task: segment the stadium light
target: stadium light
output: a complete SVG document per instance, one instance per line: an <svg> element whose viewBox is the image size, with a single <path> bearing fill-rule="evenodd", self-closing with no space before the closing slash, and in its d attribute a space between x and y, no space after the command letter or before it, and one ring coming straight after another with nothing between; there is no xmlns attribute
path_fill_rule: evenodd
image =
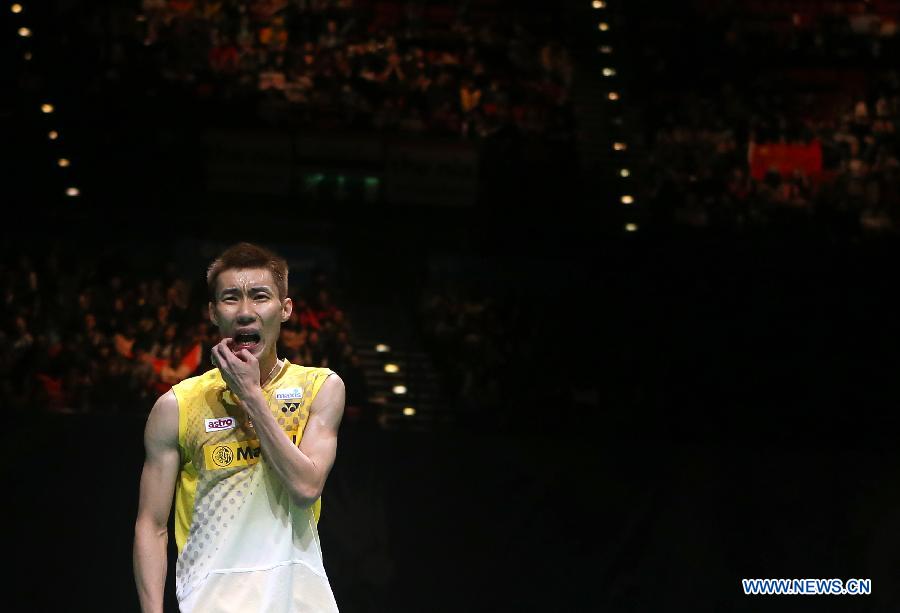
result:
<svg viewBox="0 0 900 613"><path fill-rule="evenodd" d="M48 139L53 140L54 140L58 139L59 135L57 131L53 130L52 130L48 132Z"/></svg>
<svg viewBox="0 0 900 613"><path fill-rule="evenodd" d="M390 347L387 345L382 343L378 343L375 347L376 352L381 353L385 353L390 351Z"/></svg>
<svg viewBox="0 0 900 613"><path fill-rule="evenodd" d="M609 30L609 24L606 22L600 22L598 25L598 29L601 31L605 32Z"/></svg>
<svg viewBox="0 0 900 613"><path fill-rule="evenodd" d="M403 408L403 415L408 416L413 416L417 413L416 412L415 408L411 407L407 407Z"/></svg>
<svg viewBox="0 0 900 613"><path fill-rule="evenodd" d="M619 172L619 173L622 178L626 178L630 176L630 170L627 168L622 168Z"/></svg>
<svg viewBox="0 0 900 613"><path fill-rule="evenodd" d="M32 32L29 28L25 27L22 27L18 29L18 33L20 37L26 38L31 36Z"/></svg>
<svg viewBox="0 0 900 613"><path fill-rule="evenodd" d="M80 195L80 190L76 187L70 187L66 189L66 195L70 197L76 197Z"/></svg>
<svg viewBox="0 0 900 613"><path fill-rule="evenodd" d="M602 9L606 8L606 3L602 0L593 0L592 5L594 9Z"/></svg>
<svg viewBox="0 0 900 613"><path fill-rule="evenodd" d="M69 167L70 165L70 161L66 158L60 158L57 163L58 163L58 166L63 167Z"/></svg>
<svg viewBox="0 0 900 613"><path fill-rule="evenodd" d="M399 366L393 363L389 363L384 365L384 371L388 373L398 373L399 371Z"/></svg>
<svg viewBox="0 0 900 613"><path fill-rule="evenodd" d="M608 99L612 101L616 101L619 99L619 95L617 92L613 91L608 93Z"/></svg>
<svg viewBox="0 0 900 613"><path fill-rule="evenodd" d="M402 395L407 393L407 389L406 386L402 385L397 385L392 388L393 393L398 395Z"/></svg>
<svg viewBox="0 0 900 613"><path fill-rule="evenodd" d="M614 68L608 67L604 67L602 73L605 77L611 77L616 75L616 71Z"/></svg>
<svg viewBox="0 0 900 613"><path fill-rule="evenodd" d="M625 226L625 230L628 232L636 232L638 229L638 225L633 223L627 223Z"/></svg>
<svg viewBox="0 0 900 613"><path fill-rule="evenodd" d="M614 51L613 50L612 46L608 45L603 45L599 47L598 48L599 52L603 54L610 54Z"/></svg>
<svg viewBox="0 0 900 613"><path fill-rule="evenodd" d="M634 198L630 195L623 195L620 200L624 204L629 205L633 203L634 202Z"/></svg>
<svg viewBox="0 0 900 613"><path fill-rule="evenodd" d="M613 145L613 149L616 151L623 151L627 149L627 144L623 142L615 142Z"/></svg>
<svg viewBox="0 0 900 613"><path fill-rule="evenodd" d="M41 111L45 114L49 114L53 113L55 109L53 105L48 103L45 103L41 105Z"/></svg>
<svg viewBox="0 0 900 613"><path fill-rule="evenodd" d="M10 8L11 12L16 14L21 13L23 9L22 5L18 3L13 3Z"/></svg>

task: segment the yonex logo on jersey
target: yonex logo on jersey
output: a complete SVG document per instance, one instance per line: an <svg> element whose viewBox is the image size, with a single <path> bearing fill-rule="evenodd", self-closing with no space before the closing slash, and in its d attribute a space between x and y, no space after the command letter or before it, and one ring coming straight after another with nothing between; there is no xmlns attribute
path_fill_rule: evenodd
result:
<svg viewBox="0 0 900 613"><path fill-rule="evenodd" d="M296 387L294 388L277 389L275 395L275 400L283 400L298 399L302 398L303 391L301 387Z"/></svg>
<svg viewBox="0 0 900 613"><path fill-rule="evenodd" d="M229 417L220 418L205 419L205 431L208 432L219 431L232 429L236 427L236 419Z"/></svg>

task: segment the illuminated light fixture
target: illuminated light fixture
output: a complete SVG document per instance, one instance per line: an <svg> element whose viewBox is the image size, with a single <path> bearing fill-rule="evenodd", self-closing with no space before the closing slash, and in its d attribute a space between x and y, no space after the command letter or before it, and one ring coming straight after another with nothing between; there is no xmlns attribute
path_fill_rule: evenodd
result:
<svg viewBox="0 0 900 613"><path fill-rule="evenodd" d="M606 3L602 0L593 0L592 5L594 9L601 9L606 8Z"/></svg>
<svg viewBox="0 0 900 613"><path fill-rule="evenodd" d="M59 135L57 131L53 130L52 129L49 133L48 131L48 137L50 140L54 140L58 139Z"/></svg>
<svg viewBox="0 0 900 613"><path fill-rule="evenodd" d="M69 167L70 165L70 161L66 158L60 158L57 163L58 163L58 166L63 167Z"/></svg>
<svg viewBox="0 0 900 613"><path fill-rule="evenodd" d="M638 225L633 223L627 223L625 226L625 230L628 232L634 232L638 230Z"/></svg>
<svg viewBox="0 0 900 613"><path fill-rule="evenodd" d="M603 45L598 48L600 53L605 54L610 54L614 51L613 50L612 46L608 45Z"/></svg>
<svg viewBox="0 0 900 613"><path fill-rule="evenodd" d="M54 106L51 104L45 103L41 105L41 111L46 114L49 114L54 112Z"/></svg>
<svg viewBox="0 0 900 613"><path fill-rule="evenodd" d="M375 346L375 350L380 353L390 352L390 348L388 345L384 344L378 344Z"/></svg>
<svg viewBox="0 0 900 613"><path fill-rule="evenodd" d="M66 195L70 197L76 197L80 195L80 191L78 188L74 187L70 187L66 189Z"/></svg>
<svg viewBox="0 0 900 613"><path fill-rule="evenodd" d="M627 149L627 144L623 142L615 142L613 145L613 149L616 151L623 151Z"/></svg>
<svg viewBox="0 0 900 613"><path fill-rule="evenodd" d="M10 8L12 13L16 14L21 13L23 9L22 5L18 3L13 3Z"/></svg>
<svg viewBox="0 0 900 613"><path fill-rule="evenodd" d="M603 68L602 73L605 77L611 77L616 75L616 71L615 69L610 67L605 67L607 68Z"/></svg>
<svg viewBox="0 0 900 613"><path fill-rule="evenodd" d="M398 395L402 395L407 393L407 389L406 386L402 385L397 385L392 388L393 393Z"/></svg>
<svg viewBox="0 0 900 613"><path fill-rule="evenodd" d="M393 363L389 363L384 365L384 371L388 373L395 373L399 372L399 366Z"/></svg>
<svg viewBox="0 0 900 613"><path fill-rule="evenodd" d="M30 29L26 27L21 27L18 31L19 36L25 38L30 37L32 33Z"/></svg>
<svg viewBox="0 0 900 613"><path fill-rule="evenodd" d="M630 172L628 168L622 168L619 173L621 177L626 178L630 176Z"/></svg>
<svg viewBox="0 0 900 613"><path fill-rule="evenodd" d="M609 24L606 22L601 22L598 24L598 28L600 31L604 31L604 32L609 30Z"/></svg>
<svg viewBox="0 0 900 613"><path fill-rule="evenodd" d="M29 61L31 60L33 56L31 52L29 51L27 52L25 52L23 56L24 58L24 60Z"/></svg>
<svg viewBox="0 0 900 613"><path fill-rule="evenodd" d="M404 407L402 411L404 416L413 416L417 413L416 412L415 408L411 407Z"/></svg>
<svg viewBox="0 0 900 613"><path fill-rule="evenodd" d="M634 202L634 198L630 195L623 195L620 200L624 204L629 205L633 203Z"/></svg>
<svg viewBox="0 0 900 613"><path fill-rule="evenodd" d="M616 92L609 92L608 95L608 99L612 101L615 101L619 99L619 94Z"/></svg>

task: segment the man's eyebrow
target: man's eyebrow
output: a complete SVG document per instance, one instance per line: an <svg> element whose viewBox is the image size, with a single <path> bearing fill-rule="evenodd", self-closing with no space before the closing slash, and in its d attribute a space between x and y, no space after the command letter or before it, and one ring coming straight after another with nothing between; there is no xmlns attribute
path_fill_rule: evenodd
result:
<svg viewBox="0 0 900 613"><path fill-rule="evenodd" d="M255 286L250 288L249 292L262 291L266 291L271 293L272 289L268 286ZM235 287L229 287L221 290L221 294L232 293L239 293L241 288Z"/></svg>

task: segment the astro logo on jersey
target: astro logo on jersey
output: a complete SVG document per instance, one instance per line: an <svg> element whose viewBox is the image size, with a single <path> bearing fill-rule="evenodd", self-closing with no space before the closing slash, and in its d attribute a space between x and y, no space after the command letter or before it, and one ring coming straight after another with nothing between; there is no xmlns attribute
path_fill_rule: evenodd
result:
<svg viewBox="0 0 900 613"><path fill-rule="evenodd" d="M205 431L208 432L220 431L232 429L236 428L236 420L231 417L205 419Z"/></svg>
<svg viewBox="0 0 900 613"><path fill-rule="evenodd" d="M302 397L303 391L301 387L296 387L294 388L277 389L275 395L275 400L282 400L301 399Z"/></svg>

